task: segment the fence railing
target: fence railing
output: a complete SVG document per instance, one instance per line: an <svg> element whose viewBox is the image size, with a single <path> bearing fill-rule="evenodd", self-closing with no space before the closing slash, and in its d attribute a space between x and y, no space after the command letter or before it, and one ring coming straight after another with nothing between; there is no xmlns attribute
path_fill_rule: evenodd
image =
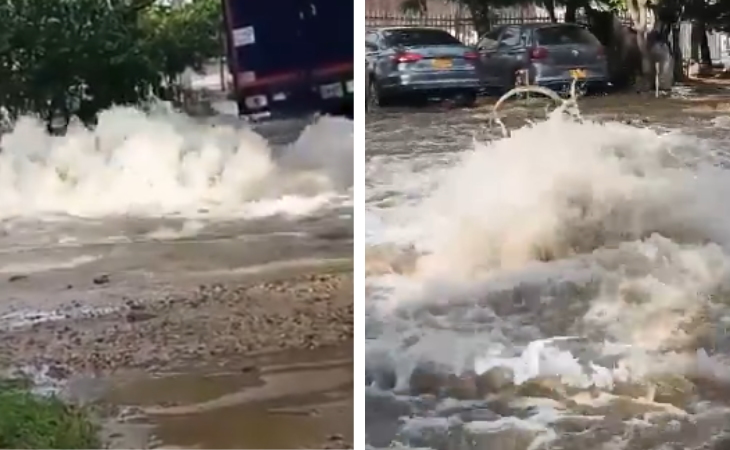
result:
<svg viewBox="0 0 730 450"><path fill-rule="evenodd" d="M449 32L468 45L475 45L479 38L469 17L457 14L451 15L422 15L398 13L370 13L366 14L366 28L390 26L422 26L442 29ZM710 32L708 36L710 50L713 62L727 61L730 65L730 38L726 33ZM551 21L547 15L525 15L510 13L496 16L492 21L493 26L512 24L546 22ZM691 23L683 22L680 26L680 37L679 41L683 56L686 60L690 58L692 46L691 39ZM624 17L624 22L629 23L628 19ZM558 17L560 21L563 17Z"/></svg>

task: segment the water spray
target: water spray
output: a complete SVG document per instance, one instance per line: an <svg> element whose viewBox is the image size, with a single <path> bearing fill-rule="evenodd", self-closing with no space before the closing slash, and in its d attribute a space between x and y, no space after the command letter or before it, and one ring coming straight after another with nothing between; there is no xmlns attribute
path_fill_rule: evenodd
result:
<svg viewBox="0 0 730 450"><path fill-rule="evenodd" d="M499 116L498 111L501 105L509 99L524 93L537 93L549 98L559 104L556 110L567 111L571 108L575 110L572 115L578 117L577 110L577 103L578 97L576 88L578 79L574 77L571 83L569 98L565 99L560 96L556 91L546 87L533 85L517 86L512 89L499 98L493 107L492 116L492 121L500 127L503 137L510 137L509 131Z"/></svg>
<svg viewBox="0 0 730 450"><path fill-rule="evenodd" d="M582 121L578 104L578 93L577 84L579 80L574 77L571 83L568 98L563 98L556 91L546 87L533 85L523 85L515 87L500 97L493 107L490 125L495 122L499 127L503 138L509 138L511 133L499 116L499 109L506 101L523 93L535 93L540 94L554 101L558 106L553 110L569 114L575 121ZM730 156L727 151L715 149L698 154L684 155L680 156L668 147L665 152L681 166L690 167L709 161L718 166L724 167L728 165L727 161ZM659 98L658 71L657 73L656 86L656 94ZM551 114L550 105L546 105L546 115ZM534 121L526 120L529 124L534 125Z"/></svg>

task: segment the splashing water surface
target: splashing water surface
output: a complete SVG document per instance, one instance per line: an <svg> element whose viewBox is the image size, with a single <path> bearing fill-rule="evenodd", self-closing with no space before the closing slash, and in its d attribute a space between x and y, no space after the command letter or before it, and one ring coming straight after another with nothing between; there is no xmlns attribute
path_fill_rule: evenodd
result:
<svg viewBox="0 0 730 450"><path fill-rule="evenodd" d="M352 126L349 120L325 117L308 126L294 143L282 148L274 148L267 139L246 127L211 126L180 115L163 111L147 114L135 109L115 108L102 114L97 128L92 132L80 126L74 126L64 138L47 136L42 124L30 118L21 119L11 132L2 137L0 159L0 218L37 218L47 215L98 217L120 215L159 216L173 214L186 216L199 215L226 217L263 216L277 214L306 214L346 195L352 183Z"/></svg>
<svg viewBox="0 0 730 450"><path fill-rule="evenodd" d="M377 447L391 444L442 449L482 448L513 450L608 448L624 449L710 448L729 431L730 381L725 324L730 322L730 218L725 207L730 188L722 140L696 138L690 131L659 132L615 122L599 122L556 112L545 120L513 131L509 137L467 145L462 124L437 124L406 155L397 143L402 129L369 133L367 228L368 232L367 403L369 443ZM434 147L431 137L444 145Z"/></svg>
<svg viewBox="0 0 730 450"><path fill-rule="evenodd" d="M311 121L274 122L255 128L226 116L195 119L160 108L148 113L132 108L114 108L101 114L94 131L74 124L65 137L50 137L42 124L32 118L22 118L0 141L0 276L7 279L0 316L13 323L26 323L14 317L37 316L58 320L55 310L78 304L85 308L119 307L119 298L161 298L160 292L185 291L196 283L236 278L236 271L264 264L298 260L339 257L350 227L353 154L352 122L343 118L321 117ZM99 276L112 282L94 282Z"/></svg>

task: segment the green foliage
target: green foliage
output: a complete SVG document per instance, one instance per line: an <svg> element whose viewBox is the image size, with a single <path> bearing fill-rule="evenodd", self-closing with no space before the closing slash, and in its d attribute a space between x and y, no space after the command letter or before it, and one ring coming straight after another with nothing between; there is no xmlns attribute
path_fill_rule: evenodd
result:
<svg viewBox="0 0 730 450"><path fill-rule="evenodd" d="M717 0L711 4L707 5L704 11L704 19L706 19L708 27L714 29L725 32L730 32L730 0Z"/></svg>
<svg viewBox="0 0 730 450"><path fill-rule="evenodd" d="M98 436L98 429L89 418L87 412L82 409L68 405L55 397L41 397L28 391L25 385L3 380L0 384L0 448L31 449L88 449L101 448Z"/></svg>
<svg viewBox="0 0 730 450"><path fill-rule="evenodd" d="M143 28L148 37L149 50L165 75L171 77L181 73L188 67L198 69L213 56L220 54L222 45L222 17L219 0L197 0L185 4L177 8L161 5L153 6L147 10L142 22Z"/></svg>
<svg viewBox="0 0 730 450"><path fill-rule="evenodd" d="M159 92L163 80L173 78L190 66L200 66L203 61L221 53L219 33L221 23L220 0L193 0L176 8L158 6L147 0L0 0L0 69L0 104L8 109L13 116L30 111L45 115L52 104L64 103L69 96L85 97L80 106L82 114L91 115L114 104L134 104L144 100L152 92Z"/></svg>

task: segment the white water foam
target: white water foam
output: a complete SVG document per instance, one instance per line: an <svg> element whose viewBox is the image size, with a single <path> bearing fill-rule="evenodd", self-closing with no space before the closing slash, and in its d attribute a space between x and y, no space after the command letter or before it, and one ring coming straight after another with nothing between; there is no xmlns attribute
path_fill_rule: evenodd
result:
<svg viewBox="0 0 730 450"><path fill-rule="evenodd" d="M297 141L283 149L273 149L264 137L245 127L238 129L206 125L173 113L162 111L147 113L127 108L115 108L101 114L98 125L94 131L73 125L65 137L48 137L43 125L32 118L22 118L0 142L0 219L57 215L96 217L115 215L159 216L173 214L188 216L258 216L277 214L307 214L344 196L352 185L352 122L345 119L324 117L307 127Z"/></svg>
<svg viewBox="0 0 730 450"><path fill-rule="evenodd" d="M369 207L369 243L414 248L418 257L411 272L370 278L367 368L373 373L395 371L397 392L407 392L410 374L425 362L435 363L449 373L484 372L496 366L512 368L516 384L542 376L557 376L572 386L609 388L616 382L665 373L717 375L730 367L696 346L697 335L729 316L726 305L730 276L730 216L724 206L730 193L730 179L708 142L678 133L662 133L617 123L597 123L554 115L547 120L515 131L509 138L478 144L447 170L421 171L422 197L413 203L411 184L399 199L404 206L385 201L386 207ZM398 184L407 174L371 173L370 189L385 193L399 192ZM539 448L555 436L544 429L529 448ZM565 346L572 342L590 350L588 361ZM552 421L533 415L532 426L540 427ZM507 425L503 419L487 427Z"/></svg>

